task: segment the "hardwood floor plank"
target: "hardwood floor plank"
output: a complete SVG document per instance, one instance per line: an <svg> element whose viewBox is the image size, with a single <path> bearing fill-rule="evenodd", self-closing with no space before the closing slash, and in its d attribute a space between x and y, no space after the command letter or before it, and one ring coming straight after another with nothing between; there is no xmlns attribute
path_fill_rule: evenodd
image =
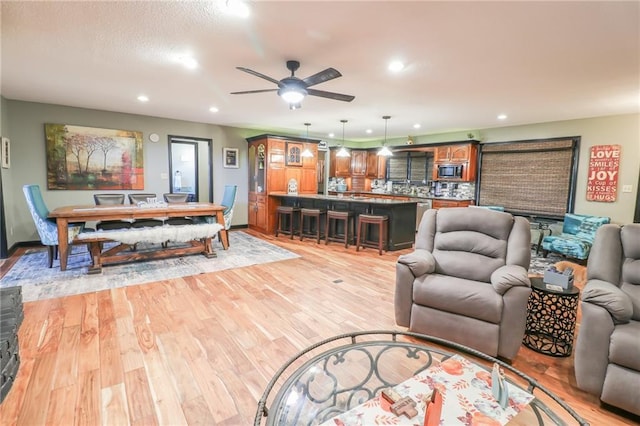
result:
<svg viewBox="0 0 640 426"><path fill-rule="evenodd" d="M90 293L82 295L83 308L82 313L80 342L78 358L78 369L79 373L86 373L92 371L97 371L100 369L99 336L98 304L97 293Z"/></svg>
<svg viewBox="0 0 640 426"><path fill-rule="evenodd" d="M136 369L125 372L125 388L129 413L130 424L157 424L157 420L152 396L147 378L147 374L144 368Z"/></svg>
<svg viewBox="0 0 640 426"><path fill-rule="evenodd" d="M64 327L62 332L60 344L66 349L57 352L56 364L55 368L56 372L52 387L53 389L75 385L77 384L78 376L78 350L80 343L80 325Z"/></svg>
<svg viewBox="0 0 640 426"><path fill-rule="evenodd" d="M1 425L82 424L180 425L185 424L252 425L259 398L267 383L279 368L299 351L335 335L359 330L396 329L393 310L396 258L409 250L379 254L374 250L355 252L354 246L346 249L338 243L316 245L312 242L246 232L302 256L294 259L239 268L69 297L24 303L25 318L19 333L21 364L15 383L0 408ZM596 396L589 395L577 388L573 371L573 357L557 358L542 355L522 346L512 366L534 378L565 401L593 425L637 425L638 419L601 406Z"/></svg>
<svg viewBox="0 0 640 426"><path fill-rule="evenodd" d="M63 387L59 387L51 391L51 396L49 400L49 404L46 410L46 419L45 423L48 425L73 425L75 421L75 404L78 391L78 384L74 384Z"/></svg>
<svg viewBox="0 0 640 426"><path fill-rule="evenodd" d="M92 371L81 372L79 378L78 393L76 397L75 410L75 425L85 426L97 425L101 423L102 416L100 398L101 393L100 374L100 370L90 370Z"/></svg>
<svg viewBox="0 0 640 426"><path fill-rule="evenodd" d="M167 373L169 367L165 362L158 346L154 349L144 354L145 369L149 384L158 422L163 425L178 425L187 424L177 395L171 380Z"/></svg>
<svg viewBox="0 0 640 426"><path fill-rule="evenodd" d="M46 418L47 412L46 408L49 404L51 393L51 385L55 372L56 353L46 353L41 355L36 359L26 391L24 394L24 402L21 407L17 420L17 424L28 425L35 425L44 424Z"/></svg>
<svg viewBox="0 0 640 426"><path fill-rule="evenodd" d="M102 388L101 393L101 415L102 425L106 426L115 425L130 425L126 392L124 383L118 383L120 384Z"/></svg>
<svg viewBox="0 0 640 426"><path fill-rule="evenodd" d="M118 334L113 306L113 302L111 298L111 292L106 291L98 293L99 327L100 380L102 388L114 386L123 383L123 372L122 359L120 353Z"/></svg>

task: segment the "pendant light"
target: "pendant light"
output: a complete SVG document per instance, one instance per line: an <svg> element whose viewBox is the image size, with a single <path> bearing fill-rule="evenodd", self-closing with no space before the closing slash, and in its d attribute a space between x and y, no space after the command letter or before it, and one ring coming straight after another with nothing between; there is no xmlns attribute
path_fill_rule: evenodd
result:
<svg viewBox="0 0 640 426"><path fill-rule="evenodd" d="M337 157L350 157L350 155L349 151L345 149L344 145L345 139L345 124L349 121L347 120L344 119L340 120L343 125L342 138L342 145L341 147L336 154Z"/></svg>
<svg viewBox="0 0 640 426"><path fill-rule="evenodd" d="M311 158L313 157L313 153L312 152L309 148L305 148L302 153L301 155L302 157ZM309 125L310 127L311 123L304 123L304 124L306 127L306 137L308 143L309 137Z"/></svg>
<svg viewBox="0 0 640 426"><path fill-rule="evenodd" d="M393 154L390 149L386 146L387 136L387 126L388 120L392 117L388 116L384 116L382 117L385 121L385 130L384 141L382 145L382 148L378 151L377 155L388 157L386 156L392 156Z"/></svg>

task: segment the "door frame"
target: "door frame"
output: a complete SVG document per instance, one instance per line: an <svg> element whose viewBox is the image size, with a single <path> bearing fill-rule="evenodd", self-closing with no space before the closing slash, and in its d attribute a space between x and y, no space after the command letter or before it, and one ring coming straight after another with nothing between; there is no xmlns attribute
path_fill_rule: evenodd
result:
<svg viewBox="0 0 640 426"><path fill-rule="evenodd" d="M185 143L190 143L195 145L196 158L196 162L195 166L196 170L196 177L195 188L196 196L200 197L199 190L200 186L199 177L199 150L198 150L200 142L207 142L207 164L208 172L207 176L209 183L208 200L211 204L213 201L213 174L212 151L212 139L186 136L172 135L168 135L168 150L169 168L170 180L169 184L170 192L173 192L173 173L174 173L172 161L172 142L187 144Z"/></svg>

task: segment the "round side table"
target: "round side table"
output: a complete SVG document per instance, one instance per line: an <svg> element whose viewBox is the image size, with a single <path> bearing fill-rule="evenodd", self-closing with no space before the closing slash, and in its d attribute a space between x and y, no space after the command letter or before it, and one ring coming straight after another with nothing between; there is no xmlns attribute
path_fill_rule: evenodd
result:
<svg viewBox="0 0 640 426"><path fill-rule="evenodd" d="M571 355L573 344L579 298L579 289L575 287L561 291L552 290L547 288L541 277L531 278L532 292L528 300L526 326L523 344L529 348L543 354L559 357L566 357Z"/></svg>

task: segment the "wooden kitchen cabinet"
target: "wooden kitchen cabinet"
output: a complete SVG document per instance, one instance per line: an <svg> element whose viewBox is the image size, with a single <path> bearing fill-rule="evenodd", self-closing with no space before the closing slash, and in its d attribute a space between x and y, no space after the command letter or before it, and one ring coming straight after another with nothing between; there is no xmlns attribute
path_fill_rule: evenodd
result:
<svg viewBox="0 0 640 426"><path fill-rule="evenodd" d="M468 207L473 202L469 200L446 200L432 199L432 209L436 209L448 207Z"/></svg>
<svg viewBox="0 0 640 426"><path fill-rule="evenodd" d="M332 149L330 156L330 177L340 177L345 178L351 176L351 157L336 157L337 149Z"/></svg>
<svg viewBox="0 0 640 426"><path fill-rule="evenodd" d="M377 151L367 151L367 158L366 177L373 179L385 179L386 175L386 157L377 155Z"/></svg>
<svg viewBox="0 0 640 426"><path fill-rule="evenodd" d="M467 162L476 160L477 150L476 144L472 144L464 144L444 145L436 147L434 151L434 163L456 163Z"/></svg>
<svg viewBox="0 0 640 426"><path fill-rule="evenodd" d="M270 193L280 193L287 192L289 181L294 178L298 184L298 193L317 194L317 169L318 155L317 144L321 141L317 140L269 135L261 135L247 138L249 166L248 223L250 229L254 229L266 233L275 232L276 218L275 212L280 200L269 197ZM313 157L302 157L300 162L293 164L287 164L286 157L287 144L291 143L302 144L302 150L308 148L313 153Z"/></svg>
<svg viewBox="0 0 640 426"><path fill-rule="evenodd" d="M368 152L365 150L351 150L351 176L365 176L367 172L367 158Z"/></svg>

